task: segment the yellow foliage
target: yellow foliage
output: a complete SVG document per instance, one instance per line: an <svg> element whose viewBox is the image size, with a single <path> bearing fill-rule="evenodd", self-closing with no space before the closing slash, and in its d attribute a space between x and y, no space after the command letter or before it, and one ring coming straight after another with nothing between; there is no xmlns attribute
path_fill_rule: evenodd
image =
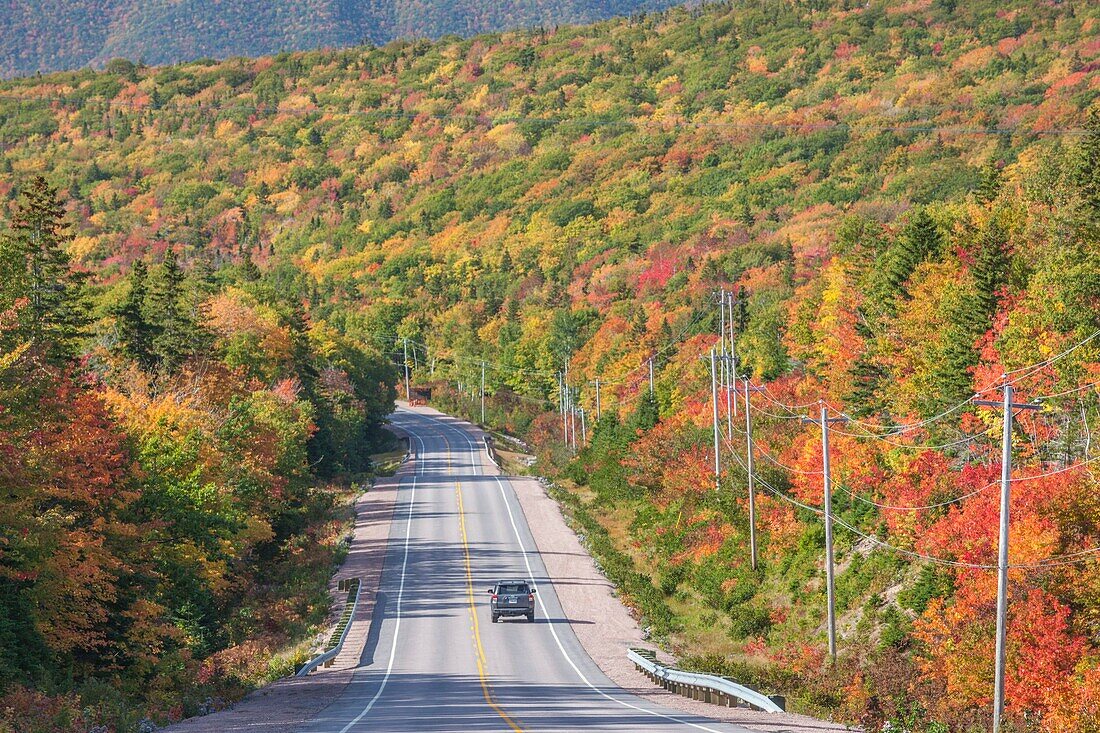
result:
<svg viewBox="0 0 1100 733"><path fill-rule="evenodd" d="M269 199L275 206L278 213L282 215L290 215L296 212L300 206L301 202L301 196L295 191L291 190L287 190L276 194L271 195Z"/></svg>
<svg viewBox="0 0 1100 733"><path fill-rule="evenodd" d="M236 133L237 129L235 123L230 120L221 120L215 127L214 135L215 139L226 139L231 137Z"/></svg>
<svg viewBox="0 0 1100 733"><path fill-rule="evenodd" d="M99 243L99 238L95 236L77 236L69 243L68 252L73 259L82 260L91 255Z"/></svg>

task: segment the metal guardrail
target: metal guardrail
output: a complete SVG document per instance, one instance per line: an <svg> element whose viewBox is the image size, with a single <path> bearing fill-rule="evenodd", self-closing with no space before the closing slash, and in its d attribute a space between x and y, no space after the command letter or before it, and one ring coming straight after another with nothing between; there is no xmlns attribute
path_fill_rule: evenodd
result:
<svg viewBox="0 0 1100 733"><path fill-rule="evenodd" d="M324 652L308 661L302 668L297 671L295 676L306 676L317 667L321 665L330 666L332 662L340 652L348 634L359 601L362 585L360 578L350 578L339 582L341 591L349 583L354 582L355 586L353 599L347 604ZM349 587L349 597L352 595Z"/></svg>
<svg viewBox="0 0 1100 733"><path fill-rule="evenodd" d="M775 699L724 678L710 675L692 673L663 666L632 649L628 653L628 658L634 662L635 666L664 688L686 697L711 703L733 707L733 699L741 701L754 708L767 712L784 712L785 699L781 698Z"/></svg>
<svg viewBox="0 0 1100 733"><path fill-rule="evenodd" d="M493 445L492 436L486 435L483 438L486 454L491 461L499 468L502 468L501 464L496 455L495 449Z"/></svg>

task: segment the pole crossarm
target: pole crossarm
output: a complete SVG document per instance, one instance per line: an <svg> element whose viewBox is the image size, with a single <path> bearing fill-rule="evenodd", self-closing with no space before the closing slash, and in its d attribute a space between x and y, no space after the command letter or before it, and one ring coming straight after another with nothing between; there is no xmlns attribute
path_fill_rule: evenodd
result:
<svg viewBox="0 0 1100 733"><path fill-rule="evenodd" d="M1042 404L1024 403L1013 403L1006 405L1009 409L1020 410L1038 410L1042 409ZM1002 401L974 400L972 404L977 405L1002 408L1006 406Z"/></svg>

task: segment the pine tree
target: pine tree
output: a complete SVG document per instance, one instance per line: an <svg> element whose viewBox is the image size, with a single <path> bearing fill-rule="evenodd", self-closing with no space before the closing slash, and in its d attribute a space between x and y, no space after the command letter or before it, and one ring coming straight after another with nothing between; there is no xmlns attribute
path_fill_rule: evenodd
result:
<svg viewBox="0 0 1100 733"><path fill-rule="evenodd" d="M241 264L241 276L244 281L249 282L256 282L260 279L261 274L259 269L253 260L250 254L246 254Z"/></svg>
<svg viewBox="0 0 1100 733"><path fill-rule="evenodd" d="M120 351L144 369L151 369L155 364L153 345L156 334L154 326L146 319L145 313L147 292L147 268L144 260L137 260L134 264L129 277L130 289L125 299L115 312Z"/></svg>
<svg viewBox="0 0 1100 733"><path fill-rule="evenodd" d="M995 218L980 233L971 271L975 285L967 315L970 320L969 326L977 336L986 331L997 309L997 290L1006 282L1010 264L1007 249L1007 237L1003 228Z"/></svg>
<svg viewBox="0 0 1100 733"><path fill-rule="evenodd" d="M742 285L738 287L736 295L734 317L735 329L737 334L744 333L748 326L749 321L748 308L748 297L746 288Z"/></svg>
<svg viewBox="0 0 1100 733"><path fill-rule="evenodd" d="M18 301L26 301L21 311L17 336L38 348L48 360L59 363L75 357L78 340L84 335L90 319L83 295L84 277L73 271L65 246L72 238L65 220L65 214L56 190L42 176L36 176L22 193L22 199L16 206L9 233L0 238L0 312Z"/></svg>

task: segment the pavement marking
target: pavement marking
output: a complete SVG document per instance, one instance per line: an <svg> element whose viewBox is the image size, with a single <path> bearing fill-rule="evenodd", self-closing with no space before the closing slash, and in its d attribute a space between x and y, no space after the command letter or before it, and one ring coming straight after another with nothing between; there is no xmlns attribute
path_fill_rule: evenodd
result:
<svg viewBox="0 0 1100 733"><path fill-rule="evenodd" d="M389 657L385 674L376 693L359 714L340 730L340 733L346 733L369 713L384 692L391 674L395 660L401 624L401 610L406 574L413 513L418 476L423 473L423 465L422 456L424 452L424 442L419 436L415 436L420 443L421 451L417 456L417 466L412 478L412 490L409 498L403 558L396 607L396 623Z"/></svg>
<svg viewBox="0 0 1100 733"><path fill-rule="evenodd" d="M461 535L463 544L468 596L479 677L484 699L489 706L517 733L523 733L524 729L497 703L493 696L489 685L487 671L487 664L480 634L477 611L474 595L472 579L472 570L461 487L461 482L455 481ZM451 459L450 442L443 436L448 448L448 463Z"/></svg>
<svg viewBox="0 0 1100 733"><path fill-rule="evenodd" d="M657 711L647 709L616 698L597 687L582 672L565 649L555 629L553 624L546 624L565 660L573 669L584 684L601 696L624 707L671 721L710 733L723 733L715 729ZM529 576L534 586L534 574L511 508L504 490L504 485L499 476L493 476L496 482ZM464 432L456 430L466 439L474 459L474 465L477 466L477 458L480 453L475 444ZM549 618L549 614L541 595L536 595L536 599L542 611L544 617Z"/></svg>

